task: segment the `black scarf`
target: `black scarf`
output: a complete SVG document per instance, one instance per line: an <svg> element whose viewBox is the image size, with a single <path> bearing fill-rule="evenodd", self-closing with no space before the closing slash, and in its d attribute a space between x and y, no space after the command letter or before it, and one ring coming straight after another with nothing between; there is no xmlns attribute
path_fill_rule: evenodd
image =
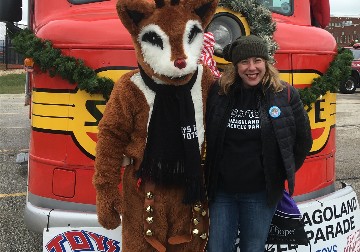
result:
<svg viewBox="0 0 360 252"><path fill-rule="evenodd" d="M197 134L195 118L195 112L191 94L191 90L197 78L198 71L196 71L191 79L187 84L179 86L155 83L139 66L141 76L147 86L156 93L152 112L148 128L148 136L143 159L138 172L138 177L145 181L151 181L158 185L169 186L180 186L184 188L185 192L183 200L184 204L190 204L205 200L205 193L201 168L201 159Z"/></svg>

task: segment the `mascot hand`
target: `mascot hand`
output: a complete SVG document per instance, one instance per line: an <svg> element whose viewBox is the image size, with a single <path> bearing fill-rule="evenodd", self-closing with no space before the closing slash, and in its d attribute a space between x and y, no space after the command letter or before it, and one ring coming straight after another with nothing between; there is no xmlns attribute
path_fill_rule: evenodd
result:
<svg viewBox="0 0 360 252"><path fill-rule="evenodd" d="M115 187L110 189L111 188L97 190L96 205L97 209L98 221L104 228L109 229L114 229L118 227L121 223L120 215L121 211L121 197L118 189L115 185Z"/></svg>

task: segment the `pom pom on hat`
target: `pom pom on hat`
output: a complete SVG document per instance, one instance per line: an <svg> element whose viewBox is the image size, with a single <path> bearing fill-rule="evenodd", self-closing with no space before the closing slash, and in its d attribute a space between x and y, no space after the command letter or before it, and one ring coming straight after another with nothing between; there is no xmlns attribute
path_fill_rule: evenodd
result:
<svg viewBox="0 0 360 252"><path fill-rule="evenodd" d="M223 52L224 59L231 62L235 65L240 61L248 58L255 57L259 57L269 61L269 54L267 46L264 40L254 35L250 35L248 36L242 36L237 39L232 43L224 47Z"/></svg>

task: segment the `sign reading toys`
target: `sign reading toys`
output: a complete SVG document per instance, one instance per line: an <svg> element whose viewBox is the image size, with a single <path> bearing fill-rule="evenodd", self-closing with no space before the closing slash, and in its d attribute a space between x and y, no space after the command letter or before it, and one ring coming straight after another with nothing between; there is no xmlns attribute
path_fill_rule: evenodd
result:
<svg viewBox="0 0 360 252"><path fill-rule="evenodd" d="M57 228L50 228L48 231L44 229L43 238L43 252L62 252L85 251L91 251L95 252L99 251L104 252L121 252L121 229L119 228L112 230L108 230L101 228L92 227L84 228L65 228L59 227Z"/></svg>

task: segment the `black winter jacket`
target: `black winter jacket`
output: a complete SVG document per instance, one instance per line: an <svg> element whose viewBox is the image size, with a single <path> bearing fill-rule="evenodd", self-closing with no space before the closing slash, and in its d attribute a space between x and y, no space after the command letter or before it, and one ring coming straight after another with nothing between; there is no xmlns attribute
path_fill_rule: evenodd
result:
<svg viewBox="0 0 360 252"><path fill-rule="evenodd" d="M285 180L288 179L289 193L293 194L295 183L295 173L302 165L312 146L312 141L311 130L308 116L300 99L299 94L295 88L284 82L285 88L280 92L274 93L270 88L266 88L264 93L259 92L258 97L258 106L260 114L262 149L262 155L266 184L267 200L269 205L274 205L280 200L283 194ZM218 95L220 88L217 81L212 87L207 100L206 121L206 148L205 177L207 186L209 201L213 198L218 186L219 168L219 163L221 159L223 148L223 143L227 124L234 101L234 97L235 89L240 88L240 84L233 84L230 89L228 95ZM276 106L280 108L281 112L279 117L274 118L269 115L269 110L272 106Z"/></svg>

